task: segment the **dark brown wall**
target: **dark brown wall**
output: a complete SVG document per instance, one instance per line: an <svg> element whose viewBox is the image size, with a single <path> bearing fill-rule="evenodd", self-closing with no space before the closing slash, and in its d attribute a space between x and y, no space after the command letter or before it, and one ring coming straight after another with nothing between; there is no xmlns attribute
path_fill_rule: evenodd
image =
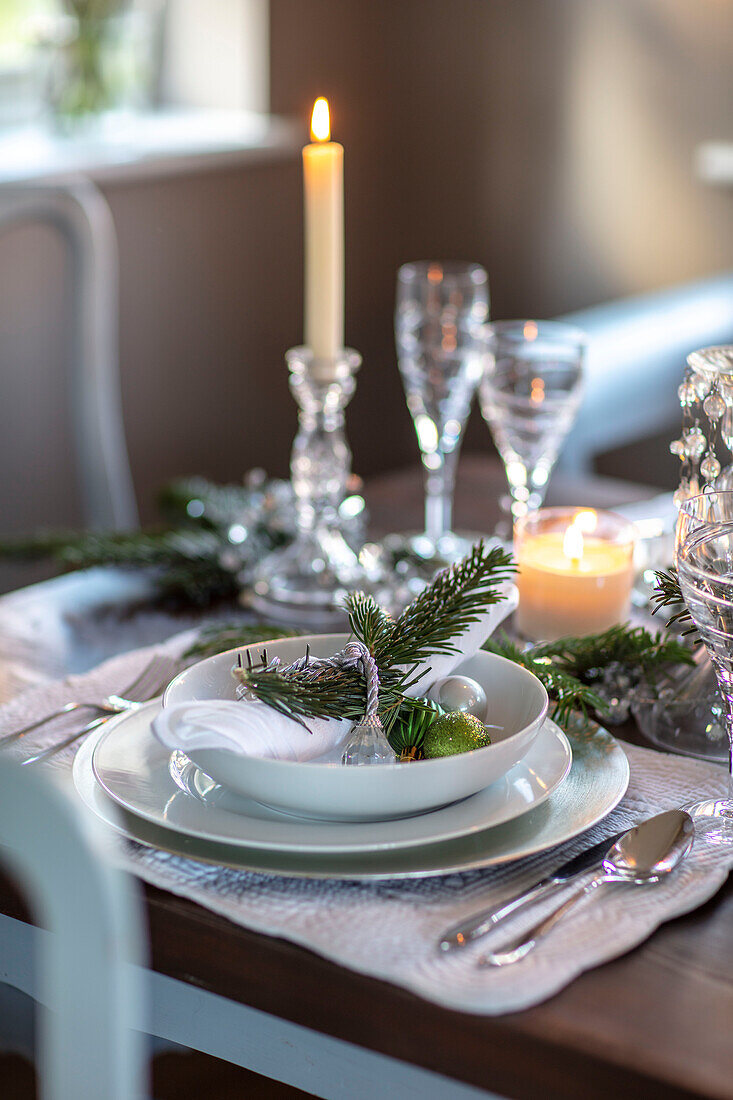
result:
<svg viewBox="0 0 733 1100"><path fill-rule="evenodd" d="M414 258L465 258L484 263L490 274L493 317L550 316L607 300L682 282L733 266L733 190L711 188L694 177L696 144L710 138L733 140L733 6L712 0L486 0L272 0L272 109L306 118L315 95L326 94L333 100L334 132L346 145L347 215L347 335L366 357L355 408L376 408L382 394L389 439L372 449L364 421L350 427L363 469L383 459L415 452L400 398L391 335L392 300L396 265ZM488 447L485 429L475 412L466 445Z"/></svg>

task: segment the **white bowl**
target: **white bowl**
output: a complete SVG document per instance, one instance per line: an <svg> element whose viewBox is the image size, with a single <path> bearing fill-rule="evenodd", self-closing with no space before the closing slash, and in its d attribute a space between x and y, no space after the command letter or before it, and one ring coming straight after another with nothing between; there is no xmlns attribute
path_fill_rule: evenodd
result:
<svg viewBox="0 0 733 1100"><path fill-rule="evenodd" d="M484 687L489 703L487 721L502 728L491 731L492 744L482 749L433 760L347 768L339 764L314 761L298 762L249 757L221 749L198 750L188 754L195 764L223 786L286 812L328 819L364 821L406 816L434 809L474 794L498 780L529 751L545 719L549 701L545 688L533 674L513 662L481 650L455 671L475 678ZM329 656L341 649L348 639L348 634L325 634L277 640L236 649L203 660L177 676L166 689L162 706L171 706L194 700L235 699L236 682L231 674L239 653L251 651L255 660L264 646L270 659L277 654L285 664L302 656L308 643L314 656Z"/></svg>

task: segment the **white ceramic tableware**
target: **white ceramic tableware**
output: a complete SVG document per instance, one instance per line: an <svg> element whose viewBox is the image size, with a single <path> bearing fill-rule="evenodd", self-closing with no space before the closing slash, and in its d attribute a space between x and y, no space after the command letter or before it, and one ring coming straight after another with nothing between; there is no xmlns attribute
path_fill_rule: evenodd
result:
<svg viewBox="0 0 733 1100"><path fill-rule="evenodd" d="M108 795L124 809L159 826L174 828L180 833L219 841L281 851L324 853L388 850L441 841L499 824L540 805L563 782L571 767L571 753L565 735L549 720L525 758L496 783L466 799L428 813L385 821L345 822L299 817L281 812L207 781L186 783L187 794L173 783L169 753L152 734L151 721L157 709L155 705L136 712L134 721L109 723L105 736L97 743L92 764L95 776Z"/></svg>
<svg viewBox="0 0 733 1100"><path fill-rule="evenodd" d="M546 690L536 677L516 663L481 650L455 669L481 683L488 700L487 722L500 728L491 730L492 744L482 749L433 760L348 768L337 762L299 762L249 757L221 749L200 749L187 754L206 774L239 794L299 815L346 821L382 820L426 811L468 797L500 779L528 752L546 717L548 702ZM247 650L231 650L199 662L174 679L163 696L164 707L195 700L235 699L235 681L231 673L239 654ZM265 643L269 659L278 655L286 664L302 656L308 644L314 656L330 656L343 647L349 636L337 634L294 638ZM263 644L247 647L257 661Z"/></svg>
<svg viewBox="0 0 733 1100"><path fill-rule="evenodd" d="M372 851L322 854L258 849L245 843L231 844L178 832L175 828L158 826L121 808L108 797L94 777L91 760L104 729L94 732L81 746L72 765L75 788L86 805L100 818L136 842L186 858L260 873L317 879L367 880L414 878L452 873L510 862L546 850L581 834L608 815L625 794L630 776L626 755L612 736L602 729L585 730L579 737L569 734L574 753L571 772L544 803L507 823L491 828L478 828L451 840L412 847ZM168 791L174 801L180 793L171 780Z"/></svg>

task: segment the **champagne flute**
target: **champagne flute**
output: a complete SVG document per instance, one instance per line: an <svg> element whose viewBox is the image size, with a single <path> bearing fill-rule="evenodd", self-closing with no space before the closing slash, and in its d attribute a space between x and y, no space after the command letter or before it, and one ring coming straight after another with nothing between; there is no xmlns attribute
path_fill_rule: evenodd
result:
<svg viewBox="0 0 733 1100"><path fill-rule="evenodd" d="M486 322L489 311L488 273L477 264L430 261L404 264L398 271L395 328L398 359L409 411L412 415L425 472L425 532L416 536L390 536L390 547L394 551L397 538L407 550L439 567L461 558L470 548L470 541L452 532L452 508L457 460L470 405L485 367L487 348Z"/></svg>
<svg viewBox="0 0 733 1100"><path fill-rule="evenodd" d="M542 506L551 472L563 443L576 417L581 401L585 336L580 330L560 322L542 321L510 321L492 324L487 368L479 388L481 410L504 464L510 493L500 501L505 518L496 531L505 538L510 534L514 520Z"/></svg>
<svg viewBox="0 0 733 1100"><path fill-rule="evenodd" d="M695 804L689 810L695 821L696 833L708 844L718 847L733 847L733 491L713 491L689 498L682 503L677 524L675 556L681 590L685 603L706 647L715 672L724 707L726 732L729 740L729 771L727 796L718 799L712 798Z"/></svg>

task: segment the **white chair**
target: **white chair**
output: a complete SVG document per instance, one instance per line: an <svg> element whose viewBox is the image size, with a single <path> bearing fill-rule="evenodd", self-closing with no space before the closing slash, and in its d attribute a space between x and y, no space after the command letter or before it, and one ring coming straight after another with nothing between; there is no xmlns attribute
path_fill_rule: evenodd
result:
<svg viewBox="0 0 733 1100"><path fill-rule="evenodd" d="M70 356L70 366L76 452L85 523L95 529L135 529L139 520L125 440L119 386L117 317L118 264L116 238L110 210L100 191L88 180L81 179L57 184L1 187L0 192L0 231L22 223L45 222L58 229L69 247L73 264L73 345Z"/></svg>
<svg viewBox="0 0 733 1100"><path fill-rule="evenodd" d="M42 928L38 981L40 1010L36 1056L42 1100L140 1100L147 1095L141 1032L144 943L140 904L131 880L113 867L107 837L101 833L99 822L44 773L0 758L0 859L24 891L35 917Z"/></svg>

